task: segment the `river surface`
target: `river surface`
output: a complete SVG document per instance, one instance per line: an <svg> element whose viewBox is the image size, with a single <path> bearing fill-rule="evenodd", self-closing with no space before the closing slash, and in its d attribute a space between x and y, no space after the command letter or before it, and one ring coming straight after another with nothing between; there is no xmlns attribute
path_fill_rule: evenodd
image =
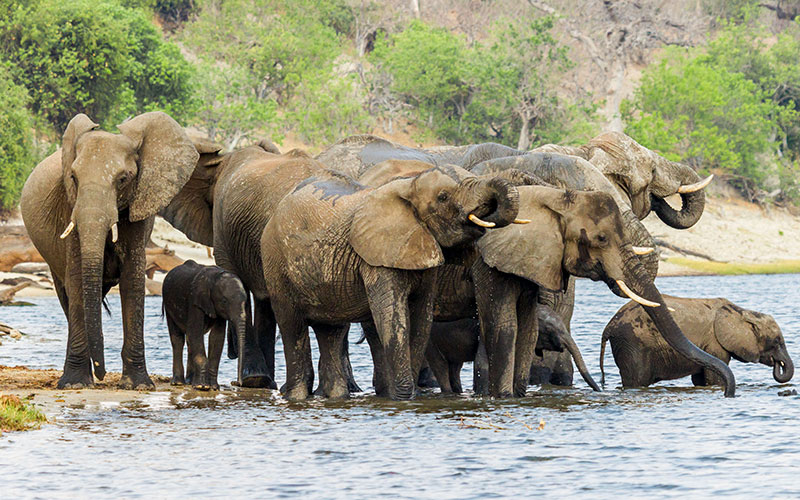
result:
<svg viewBox="0 0 800 500"><path fill-rule="evenodd" d="M43 429L0 437L0 498L220 497L393 498L504 498L581 496L590 498L651 497L799 497L800 489L800 396L779 397L777 392L795 387L795 383L777 385L768 366L731 362L737 381L737 398L725 399L719 389L692 388L689 378L641 390L623 390L610 351L606 360L606 392L594 394L576 374L576 388L531 387L528 399L500 401L477 398L424 395L411 402L392 402L375 397L371 387L371 360L366 344L350 348L357 381L366 392L344 402L313 401L291 405L271 390L227 390L220 393L157 392L126 402L66 407ZM662 293L696 297L727 297L741 306L773 315L781 326L795 363L800 357L800 315L796 312L800 275L662 278L656 282ZM66 341L66 323L56 298L40 298L34 307L2 308L2 320L29 334L19 341L5 340L0 349L0 364L47 368L62 367ZM595 378L599 381L599 340L605 324L624 301L612 295L604 285L580 279L572 331ZM151 373L171 375L171 349L158 297L146 298L147 367ZM110 296L111 318L104 314L107 370L120 371L121 331L118 296ZM235 379L236 362L222 357L220 383ZM278 353L278 381L283 382L282 352ZM465 366L464 388L471 386L471 369ZM353 326L349 337L354 342L361 332Z"/></svg>

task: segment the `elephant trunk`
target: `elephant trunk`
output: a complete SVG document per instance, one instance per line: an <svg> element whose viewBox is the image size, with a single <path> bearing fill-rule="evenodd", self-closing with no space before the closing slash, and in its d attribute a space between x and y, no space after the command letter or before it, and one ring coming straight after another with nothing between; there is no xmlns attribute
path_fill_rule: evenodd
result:
<svg viewBox="0 0 800 500"><path fill-rule="evenodd" d="M238 354L244 352L246 337L247 317L246 313L243 309L241 313L236 319L230 323L233 327L236 339L238 360L237 365L237 378L239 386L241 386L244 378L243 374L244 362L244 356Z"/></svg>
<svg viewBox="0 0 800 500"><path fill-rule="evenodd" d="M726 397L733 397L735 393L735 379L731 370L724 362L700 349L687 338L675 322L670 313L663 298L651 279L648 279L644 269L630 249L623 249L622 254L625 285L633 288L625 293L638 302L648 301L656 307L644 305L644 309L655 325L662 337L670 346L689 360L719 375L724 383L724 393ZM633 298L631 292L639 296Z"/></svg>
<svg viewBox="0 0 800 500"><path fill-rule="evenodd" d="M780 383L787 383L792 379L794 371L793 363L784 346L775 357L773 355L773 376L776 381Z"/></svg>
<svg viewBox="0 0 800 500"><path fill-rule="evenodd" d="M485 189L477 191L485 193L481 201L481 205L488 208L482 210L484 214L476 214L484 221L495 224L495 227L503 227L512 223L517 217L519 209L519 195L517 189L509 182L500 178L490 178L492 179L478 181L484 185Z"/></svg>
<svg viewBox="0 0 800 500"><path fill-rule="evenodd" d="M664 198L677 192L674 188L667 190L659 189L659 183L655 182L651 199L651 208L664 223L676 229L687 229L698 222L704 210L705 200L705 192L702 188L689 192L680 193L682 204L681 210L676 210L669 205ZM688 166L665 160L663 163L668 163L666 170L673 186L676 179L680 186L689 186L700 182L700 177Z"/></svg>
<svg viewBox="0 0 800 500"><path fill-rule="evenodd" d="M633 246L645 248L654 248L651 253L636 256L644 268L647 277L653 282L658 274L659 256L654 238L631 210L625 209L621 209L621 214L623 223L623 227L626 236Z"/></svg>
<svg viewBox="0 0 800 500"><path fill-rule="evenodd" d="M105 196L104 192L99 190L93 193L89 188L79 193L73 213L73 217L80 241L81 265L81 278L85 331L88 339L90 356L95 375L100 381L105 377L104 348L101 314L101 304L103 292L103 279L105 246L108 234L117 221L116 196ZM107 203L96 203L103 200Z"/></svg>
<svg viewBox="0 0 800 500"><path fill-rule="evenodd" d="M562 336L560 339L564 346L571 355L579 372L586 383L595 391L601 392L601 390L597 383L593 379L585 363L581 353L577 345L571 335L567 334Z"/></svg>

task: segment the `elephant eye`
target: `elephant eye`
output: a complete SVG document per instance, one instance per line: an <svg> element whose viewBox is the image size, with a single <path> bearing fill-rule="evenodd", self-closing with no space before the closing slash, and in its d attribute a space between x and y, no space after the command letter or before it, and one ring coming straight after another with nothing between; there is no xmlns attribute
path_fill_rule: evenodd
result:
<svg viewBox="0 0 800 500"><path fill-rule="evenodd" d="M128 179L128 175L124 173L120 175L120 176L118 179L118 184L119 186L123 186L127 181Z"/></svg>
<svg viewBox="0 0 800 500"><path fill-rule="evenodd" d="M446 202L449 198L449 193L445 191L441 191L438 195L438 197L437 198L439 202Z"/></svg>
<svg viewBox="0 0 800 500"><path fill-rule="evenodd" d="M608 241L606 235L602 233L601 233L597 235L597 241L600 243L605 243Z"/></svg>

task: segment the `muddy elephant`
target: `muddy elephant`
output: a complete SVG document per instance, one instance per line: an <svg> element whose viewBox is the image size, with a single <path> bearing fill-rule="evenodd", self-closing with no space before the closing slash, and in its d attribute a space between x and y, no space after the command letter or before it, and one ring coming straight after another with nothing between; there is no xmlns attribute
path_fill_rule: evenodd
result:
<svg viewBox="0 0 800 500"><path fill-rule="evenodd" d="M217 266L205 266L189 260L170 271L164 279L162 309L166 318L173 352L173 368L172 385L188 383L198 390L219 389L217 375L225 338L225 329L229 328L235 341L242 345L246 329L248 294L237 276ZM184 377L183 354L184 344L188 351L187 369ZM204 344L204 334L209 331L208 356Z"/></svg>
<svg viewBox="0 0 800 500"><path fill-rule="evenodd" d="M794 370L793 363L788 353L782 332L772 316L742 308L723 298L706 299L673 297L665 295L664 299L667 306L674 309L673 316L681 329L692 342L706 352L720 359L727 364L733 358L742 362L759 363L773 367L773 378L781 384L791 380ZM691 375L694 386L720 385L720 378L706 368L683 357L663 341L650 318L638 303L630 302L622 307L609 322L603 333L600 357L600 366L602 372L606 341L610 341L615 362L618 366L624 387L644 387L659 381L677 379Z"/></svg>
<svg viewBox="0 0 800 500"><path fill-rule="evenodd" d="M489 392L494 397L524 396L527 385L536 342L538 296L541 290L562 291L566 288L568 275L586 277L596 281L604 281L615 294L628 297L646 306L645 310L666 342L685 357L720 376L724 382L725 396L735 395L735 379L727 364L693 345L675 323L651 277L646 272L625 235L622 218L618 206L610 195L600 192L566 190L537 186L519 186L520 200L519 217L534 221L525 225L515 225L490 231L477 242L481 258L476 261L471 270L483 337L489 361Z"/></svg>
<svg viewBox="0 0 800 500"><path fill-rule="evenodd" d="M242 357L239 379L244 386L277 388L274 378L275 321L264 281L260 243L262 233L280 200L306 179L322 171L324 166L299 149L282 154L268 140L261 143L225 154L219 154L219 147L209 147L184 188L161 213L164 218L194 241L214 248L215 264L238 276L253 297L253 307L248 312L248 325L243 353L234 350L230 355Z"/></svg>
<svg viewBox="0 0 800 500"><path fill-rule="evenodd" d="M120 386L124 388L154 387L146 369L143 331L146 249L155 216L185 185L198 161L198 152L181 127L169 116L158 111L140 115L118 126L120 134L104 132L84 114L78 114L69 123L64 133L61 148L38 165L25 183L21 197L21 213L31 240L50 266L59 300L68 320L69 329L64 372L58 382L58 388L80 388L94 385L93 374L101 381L105 374L101 317L101 300L113 285L120 284L124 338L122 350L123 371Z"/></svg>
<svg viewBox="0 0 800 500"><path fill-rule="evenodd" d="M320 346L320 387L326 397L346 397L348 392L341 359L338 355L350 322L374 320L381 348L373 353L377 367L383 367L389 397L408 400L414 395L417 376L421 367L433 316L434 285L438 269L450 251L471 243L485 233L487 225L501 227L513 222L517 213L517 193L515 188L501 178L481 180L471 175L459 183L442 167L427 170L418 175L394 180L375 188L365 187L344 175L333 172L307 180L281 202L264 230L261 245L265 281L283 339L287 370L286 395L291 401L308 398L311 387L308 378L308 326L313 326Z"/></svg>
<svg viewBox="0 0 800 500"><path fill-rule="evenodd" d="M480 350L480 325L477 317L447 322L433 322L426 357L443 393L453 392L458 394L462 392L462 387L460 374L464 362L474 362L473 377L473 389L476 394L484 394L488 389L488 366L485 350ZM537 309L539 331L536 343L535 354L540 357L547 352L560 352L567 350L571 353L583 378L591 388L599 392L600 388L592 378L573 339L558 315L547 306L542 306Z"/></svg>

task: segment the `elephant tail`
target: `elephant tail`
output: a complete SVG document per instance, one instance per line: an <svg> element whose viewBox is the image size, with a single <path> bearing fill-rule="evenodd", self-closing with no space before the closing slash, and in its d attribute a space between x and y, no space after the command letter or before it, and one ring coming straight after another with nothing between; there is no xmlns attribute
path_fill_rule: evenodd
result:
<svg viewBox="0 0 800 500"><path fill-rule="evenodd" d="M604 330L601 341L600 357L599 362L601 373L601 385L604 390L605 388L605 382L604 363L604 359L606 344L608 340L608 336Z"/></svg>
<svg viewBox="0 0 800 500"><path fill-rule="evenodd" d="M356 341L356 344L362 344L366 339L366 333L363 332L363 328L362 330L362 334L358 341Z"/></svg>

